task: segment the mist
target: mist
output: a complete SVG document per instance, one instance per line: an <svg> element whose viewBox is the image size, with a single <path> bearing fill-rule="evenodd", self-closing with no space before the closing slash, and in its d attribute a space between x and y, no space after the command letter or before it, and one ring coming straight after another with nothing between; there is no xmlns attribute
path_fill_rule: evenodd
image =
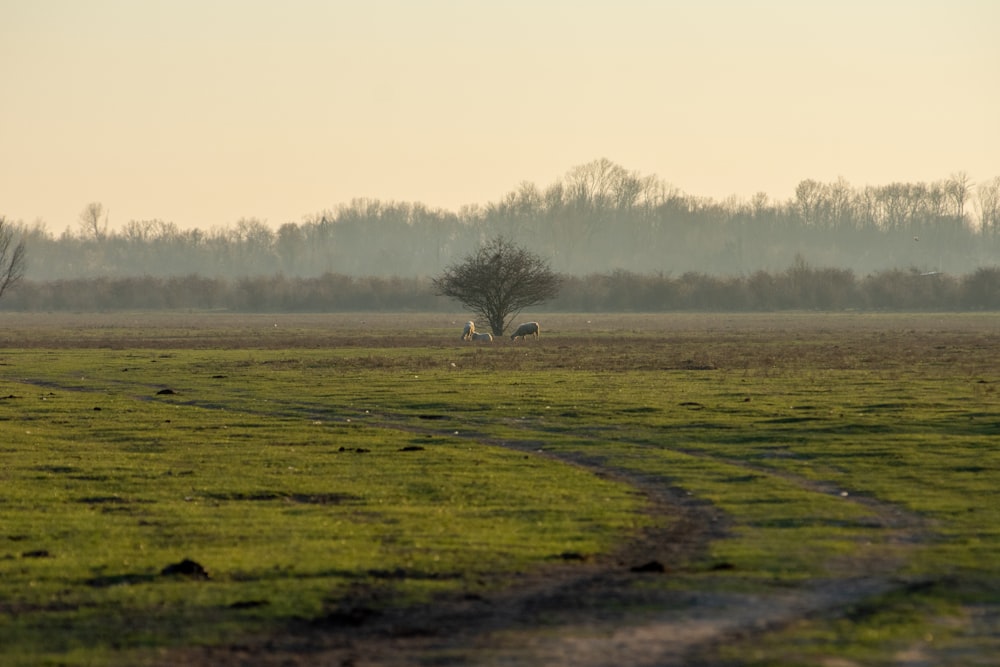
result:
<svg viewBox="0 0 1000 667"><path fill-rule="evenodd" d="M547 259L554 270L571 277L618 271L676 277L691 272L717 276L750 276L758 272L780 272L795 264L850 271L859 276L892 270L961 275L1000 264L1000 176L977 184L965 173L952 174L939 181L856 187L843 180L825 183L806 178L787 201L771 201L766 195L718 200L688 195L661 180L601 159L572 168L563 178L544 187L525 181L497 200L452 211L431 208L419 203L356 199L275 228L255 218L245 218L232 225L207 229L183 229L168 220L132 220L109 231L106 205L97 201L83 208L76 226L56 235L41 224L14 223L28 247L27 281L48 281L101 278L191 276L230 279L277 275L306 279L331 274L347 276L417 278L433 276L493 236L502 234Z"/></svg>

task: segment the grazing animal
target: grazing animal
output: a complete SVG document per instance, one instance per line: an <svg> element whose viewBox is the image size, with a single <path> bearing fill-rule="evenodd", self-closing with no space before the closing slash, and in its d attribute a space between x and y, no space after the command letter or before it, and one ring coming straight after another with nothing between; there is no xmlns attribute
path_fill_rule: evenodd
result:
<svg viewBox="0 0 1000 667"><path fill-rule="evenodd" d="M511 340L515 340L519 337L525 339L528 335L532 335L538 338L540 330L538 322L528 322L520 324L511 336Z"/></svg>
<svg viewBox="0 0 1000 667"><path fill-rule="evenodd" d="M473 332L472 336L472 340L477 341L484 341L493 342L493 335L488 332Z"/></svg>
<svg viewBox="0 0 1000 667"><path fill-rule="evenodd" d="M472 339L475 332L475 326L473 321L468 321L465 325L461 339L467 341Z"/></svg>

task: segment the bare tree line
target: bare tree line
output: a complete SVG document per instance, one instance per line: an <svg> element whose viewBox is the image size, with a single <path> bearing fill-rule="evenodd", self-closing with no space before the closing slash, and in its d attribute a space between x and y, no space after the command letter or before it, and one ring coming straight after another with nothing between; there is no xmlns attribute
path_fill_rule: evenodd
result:
<svg viewBox="0 0 1000 667"><path fill-rule="evenodd" d="M686 195L659 178L630 171L604 158L572 169L563 178L543 189L526 181L496 201L451 212L414 203L359 199L275 228L253 217L210 230L180 228L176 223L159 220L130 220L118 229L109 229L109 212L99 201L86 205L76 227L56 236L42 224L11 223L29 249L25 278L36 281L106 277L196 275L235 279L276 274L304 278L329 275L417 277L434 275L490 238L501 234L541 255L558 273L581 276L614 271L678 275L688 272L732 276L781 271L801 257L812 266L836 267L862 274L898 269L961 274L1000 264L1000 176L977 184L961 171L937 182L854 187L842 179L829 183L803 179L792 198L778 203L762 193L747 200L734 197L721 201Z"/></svg>

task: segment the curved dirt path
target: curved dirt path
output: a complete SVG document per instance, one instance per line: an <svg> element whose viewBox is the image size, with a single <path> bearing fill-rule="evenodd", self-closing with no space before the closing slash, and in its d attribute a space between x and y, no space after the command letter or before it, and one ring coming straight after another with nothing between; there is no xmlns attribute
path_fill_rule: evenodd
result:
<svg viewBox="0 0 1000 667"><path fill-rule="evenodd" d="M803 617L841 617L873 596L924 585L895 576L905 562L901 553L931 537L924 519L866 496L849 494L843 500L864 505L874 515L882 542L867 546L864 557L844 559L837 568L837 576L757 594L735 594L636 586L644 578L705 571L711 566L701 561L711 540L725 538L728 522L725 514L676 487L669 478L617 468L576 453L548 451L539 439L501 440L478 433L414 425L397 416L371 414L370 425L424 434L466 438L484 445L506 447L536 456L545 456L631 485L646 498L652 526L613 553L581 561L575 556L514 577L498 577L498 592L472 596L459 593L414 607L377 612L386 593L377 586L358 586L324 618L306 619L266 637L234 644L167 651L158 664L200 666L252 665L374 667L443 666L447 665L617 667L624 665L667 667L704 664L714 646L783 627ZM840 495L839 488L767 467L695 451L678 450L686 454L780 478L815 494ZM904 665L933 664L920 657L899 662ZM34 385L74 389L49 382L28 382Z"/></svg>
<svg viewBox="0 0 1000 667"><path fill-rule="evenodd" d="M877 517L885 543L868 546L865 557L846 559L837 566L837 576L790 588L786 585L765 593L743 594L666 589L641 585L643 578L669 576L671 572L707 572L702 558L710 541L726 536L727 518L717 509L695 499L664 477L611 468L582 456L541 451L539 441L502 441L464 432L460 437L557 459L628 483L645 495L654 523L644 533L612 554L582 561L573 557L516 577L495 594L468 596L458 593L426 605L383 612L374 611L382 594L377 588L358 587L328 617L303 621L286 631L251 643L173 652L169 662L196 665L331 665L357 667L397 667L427 665L542 666L566 665L593 667L697 665L719 644L788 625L801 617L843 616L870 597L918 585L895 576L903 562L899 553L929 537L922 519L870 498L849 495L844 501L864 504ZM770 469L734 461L705 457L784 478L816 493L837 494L837 489ZM440 435L437 429L416 427L388 416L374 417L377 426Z"/></svg>

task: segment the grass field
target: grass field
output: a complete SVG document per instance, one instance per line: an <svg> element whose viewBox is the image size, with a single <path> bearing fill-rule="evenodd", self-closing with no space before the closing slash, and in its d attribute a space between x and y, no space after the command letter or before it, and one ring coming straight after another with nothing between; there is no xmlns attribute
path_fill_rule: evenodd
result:
<svg viewBox="0 0 1000 667"><path fill-rule="evenodd" d="M354 664L442 664L458 655L469 664L493 664L515 655L521 664L552 664L553 645L572 664L986 665L1000 655L1000 394L1000 314L543 315L539 340L461 343L462 317L430 314L236 315L221 313L135 314L4 314L0 335L0 664L237 664L248 655L310 665L306 655L353 656ZM419 643L396 631L393 648L373 649L363 642L368 616L433 612L465 600L498 600L527 581L573 582L584 575L604 582L598 590L575 583L572 606L549 602L542 613L479 628L479 635L423 631ZM186 558L203 567L186 576L162 573ZM609 657L592 649L605 638L623 652ZM707 619L703 636L689 632L693 617ZM659 566L653 574L631 570L649 560ZM355 633L346 649L328 638Z"/></svg>

